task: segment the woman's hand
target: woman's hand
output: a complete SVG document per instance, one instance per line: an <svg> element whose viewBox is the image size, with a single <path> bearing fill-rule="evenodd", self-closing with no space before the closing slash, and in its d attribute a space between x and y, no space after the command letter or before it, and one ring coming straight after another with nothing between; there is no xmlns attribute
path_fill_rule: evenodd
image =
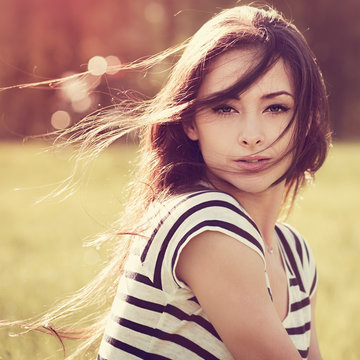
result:
<svg viewBox="0 0 360 360"><path fill-rule="evenodd" d="M250 248L229 236L218 232L208 231L198 235L188 243L181 253L176 270L177 276L191 288L205 312L234 359L259 360L301 360L300 356L282 324L268 293L264 272L264 263L260 256Z"/></svg>

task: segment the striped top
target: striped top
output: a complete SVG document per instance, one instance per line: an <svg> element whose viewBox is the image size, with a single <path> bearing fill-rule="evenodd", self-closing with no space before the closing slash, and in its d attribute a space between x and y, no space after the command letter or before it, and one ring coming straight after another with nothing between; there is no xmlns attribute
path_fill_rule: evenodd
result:
<svg viewBox="0 0 360 360"><path fill-rule="evenodd" d="M148 237L135 237L119 286L106 327L97 359L102 360L136 359L171 360L184 359L229 360L233 358L208 319L190 288L178 279L175 272L176 265L183 248L193 237L204 231L212 230L226 234L245 244L255 251L264 261L265 276L270 296L271 290L266 270L263 241L255 224L246 212L232 196L215 190L205 190L172 198L160 205L154 207L148 217L149 230ZM303 359L307 359L309 349L311 313L310 298L316 288L317 278L315 264L310 250L304 239L288 225L276 224L276 230L288 280L289 308L283 324Z"/></svg>

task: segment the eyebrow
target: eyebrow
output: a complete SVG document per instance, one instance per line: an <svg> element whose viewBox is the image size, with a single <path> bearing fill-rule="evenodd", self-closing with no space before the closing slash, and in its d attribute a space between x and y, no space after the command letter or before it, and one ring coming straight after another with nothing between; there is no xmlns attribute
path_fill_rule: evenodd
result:
<svg viewBox="0 0 360 360"><path fill-rule="evenodd" d="M279 90L281 91L278 91L262 95L261 98L262 100L267 99L271 99L279 96L284 95L288 96L294 99L294 95L290 93L289 92L284 90ZM241 99L241 95L234 95L232 96L231 96L227 99L232 99L239 100Z"/></svg>
<svg viewBox="0 0 360 360"><path fill-rule="evenodd" d="M276 92L275 92L263 95L261 98L262 99L270 99L278 96L285 95L289 96L293 98L295 97L290 93L286 91L278 91Z"/></svg>

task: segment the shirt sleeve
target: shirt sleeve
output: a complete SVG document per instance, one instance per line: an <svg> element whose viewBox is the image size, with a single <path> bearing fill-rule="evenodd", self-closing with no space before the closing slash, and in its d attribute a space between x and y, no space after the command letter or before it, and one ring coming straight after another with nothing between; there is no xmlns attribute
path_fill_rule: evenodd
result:
<svg viewBox="0 0 360 360"><path fill-rule="evenodd" d="M294 240L294 253L296 254L297 262L301 271L301 279L304 286L306 292L311 299L316 290L318 282L318 277L315 259L309 244L304 237L303 237L293 228L290 225L286 224L286 228L291 232Z"/></svg>
<svg viewBox="0 0 360 360"><path fill-rule="evenodd" d="M209 190L180 197L166 205L165 215L158 219L156 229L148 242L146 258L150 261L149 271L155 283L167 292L171 292L180 287L187 288L185 284L178 279L175 271L178 260L183 249L194 237L205 231L216 231L228 235L246 245L258 254L264 262L265 269L264 246L260 234L254 222L236 200L230 195L217 191Z"/></svg>
<svg viewBox="0 0 360 360"><path fill-rule="evenodd" d="M318 276L315 259L313 254L309 245L303 237L303 242L305 250L306 256L306 262L307 268L306 266L305 272L307 276L307 286L309 297L311 298L316 291L318 282Z"/></svg>

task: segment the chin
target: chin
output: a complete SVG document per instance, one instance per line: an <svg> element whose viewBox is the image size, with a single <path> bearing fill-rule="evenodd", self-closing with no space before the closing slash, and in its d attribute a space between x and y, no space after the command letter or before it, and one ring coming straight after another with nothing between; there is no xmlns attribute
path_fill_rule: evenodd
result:
<svg viewBox="0 0 360 360"><path fill-rule="evenodd" d="M267 191L271 186L272 185L266 186L262 185L262 186L254 184L255 185L241 186L236 186L234 187L239 194L244 193L258 195L256 194L261 194Z"/></svg>
<svg viewBox="0 0 360 360"><path fill-rule="evenodd" d="M279 171L273 171L273 169L269 169L272 173L266 172L262 172L251 174L232 174L213 171L208 173L209 179L213 186L219 190L232 194L239 194L243 193L254 194L254 195L263 193L267 191L270 191L281 186L282 182L278 184L274 185L275 182L285 173L286 169L276 169Z"/></svg>
<svg viewBox="0 0 360 360"><path fill-rule="evenodd" d="M252 194L256 195L266 193L267 191L271 191L281 186L283 182L275 185L274 184L281 176L280 174L278 177L274 177L268 178L259 176L255 177L257 178L238 181L234 181L228 180L222 181L223 187L220 183L218 188L230 193L239 195L242 193Z"/></svg>

